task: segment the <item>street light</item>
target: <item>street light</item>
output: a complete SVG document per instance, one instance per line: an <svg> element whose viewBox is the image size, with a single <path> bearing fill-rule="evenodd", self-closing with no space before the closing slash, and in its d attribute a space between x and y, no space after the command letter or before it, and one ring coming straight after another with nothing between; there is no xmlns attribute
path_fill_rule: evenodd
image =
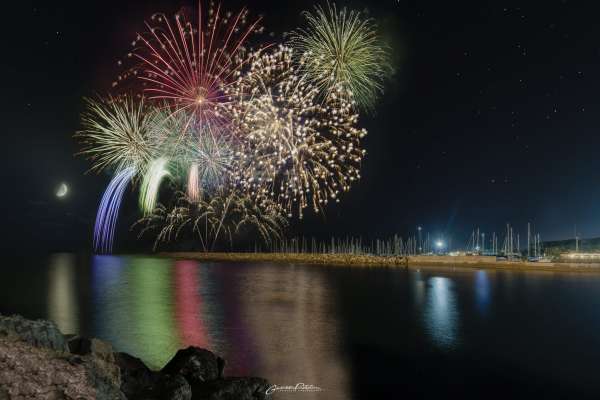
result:
<svg viewBox="0 0 600 400"><path fill-rule="evenodd" d="M444 241L440 239L435 242L435 245L438 252L438 254L442 254L446 244L445 243Z"/></svg>

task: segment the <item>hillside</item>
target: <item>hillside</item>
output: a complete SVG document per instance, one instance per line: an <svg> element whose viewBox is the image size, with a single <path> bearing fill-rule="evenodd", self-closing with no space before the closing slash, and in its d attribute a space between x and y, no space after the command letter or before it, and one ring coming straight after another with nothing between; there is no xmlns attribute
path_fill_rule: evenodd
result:
<svg viewBox="0 0 600 400"><path fill-rule="evenodd" d="M557 254L570 251L575 251L575 239L566 239L568 240L553 241L543 242L544 248L548 254ZM587 239L579 239L579 252L600 252L600 238L591 238Z"/></svg>

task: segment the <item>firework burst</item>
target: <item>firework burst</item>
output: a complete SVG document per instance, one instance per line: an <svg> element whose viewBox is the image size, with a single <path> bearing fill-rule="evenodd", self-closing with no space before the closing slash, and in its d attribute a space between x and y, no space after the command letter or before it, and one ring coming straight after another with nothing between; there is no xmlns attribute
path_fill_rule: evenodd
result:
<svg viewBox="0 0 600 400"><path fill-rule="evenodd" d="M290 217L296 208L301 218L305 207L310 205L317 212L331 200L337 201L341 191L347 191L351 183L360 178L360 165L364 152L360 147L360 141L366 134L366 130L355 128L358 116L354 113L342 86L333 91L324 105L317 100L319 90L294 69L292 49L282 46L275 52L257 56L248 72L238 83L231 95L235 100L231 112L238 127L243 149L237 154L240 160L237 179L241 185L260 198L271 197L284 205Z"/></svg>
<svg viewBox="0 0 600 400"><path fill-rule="evenodd" d="M184 112L177 114L172 114L163 108L159 107L154 109L154 114L148 134L148 141L151 145L156 150L153 154L153 159L162 156L175 160L186 159L190 152L193 145L192 140L192 134L188 115Z"/></svg>
<svg viewBox="0 0 600 400"><path fill-rule="evenodd" d="M152 145L148 139L148 135L153 125L153 116L145 108L143 100L135 101L130 97L125 97L118 99L111 97L97 100L85 98L86 107L82 117L83 130L79 131L76 135L82 144L83 149L80 153L90 159L93 164L92 169L98 171L108 168L119 170L132 166L141 169L150 160L153 149Z"/></svg>
<svg viewBox="0 0 600 400"><path fill-rule="evenodd" d="M339 85L343 86L361 108L372 110L378 95L383 91L383 81L391 72L388 51L381 43L373 20L369 18L364 18L361 13L343 8L339 11L335 5L328 4L327 9L317 5L313 12L304 12L306 27L292 31L289 44L302 56L297 63L306 73L309 78L327 97L337 92Z"/></svg>
<svg viewBox="0 0 600 400"><path fill-rule="evenodd" d="M154 119L155 123L150 131L149 140L154 148L161 149L156 155L166 157L172 160L173 169L177 169L178 173L173 174L177 177L183 174L187 174L188 195L192 200L198 198L200 191L211 191L216 190L226 182L233 158L233 139L229 130L221 126L213 126L208 123L192 119L190 123L188 113L169 114L164 110L159 110Z"/></svg>
<svg viewBox="0 0 600 400"><path fill-rule="evenodd" d="M212 193L221 190L226 185L231 172L231 167L233 159L233 151L228 138L214 133L211 129L203 128L196 138L196 142L192 149L189 161L188 185L188 195L191 201L197 200L203 191Z"/></svg>
<svg viewBox="0 0 600 400"><path fill-rule="evenodd" d="M247 53L245 42L251 34L263 30L258 26L259 20L249 23L248 12L245 8L238 13L222 12L219 6L210 5L208 12L204 13L199 1L197 20L195 22L180 13L171 18L163 14L155 14L146 25L146 31L138 35L129 56L139 61L130 74L143 81L144 92L151 99L157 99L166 104L173 114L184 111L195 120L216 125L223 124L222 105L224 101L223 88L234 82L240 67L244 62Z"/></svg>
<svg viewBox="0 0 600 400"><path fill-rule="evenodd" d="M196 16L181 12L172 17L157 13L147 22L145 31L138 35L128 56L127 67L114 85L125 85L129 91L118 90L119 96L87 101L82 120L83 129L76 135L83 145L81 153L91 160L95 171L113 169L114 175L102 198L96 220L94 243L96 251L111 251L120 202L128 182L139 187L139 204L142 216L136 225L142 225L142 233L153 231L156 235L155 246L189 235L198 238L201 248L206 251L244 235L267 242L280 238L289 218L296 216L302 218L307 207L321 213L329 202L335 202L361 177L360 170L365 151L361 144L367 131L358 127L358 110L372 108L389 68L387 50L379 42L373 21L356 12L329 6L306 13L307 27L292 32L289 46L258 45L255 49L249 47L250 36L263 31L257 21L251 22L245 9L236 14L223 12L212 4L205 13L199 2ZM157 202L168 193L160 188L168 176L168 189L175 192L164 205Z"/></svg>
<svg viewBox="0 0 600 400"><path fill-rule="evenodd" d="M191 157L192 164L197 165L198 171L198 183L202 191L215 191L222 187L225 183L231 171L231 167L233 160L232 139L225 132L206 126L202 126L195 135L196 140Z"/></svg>

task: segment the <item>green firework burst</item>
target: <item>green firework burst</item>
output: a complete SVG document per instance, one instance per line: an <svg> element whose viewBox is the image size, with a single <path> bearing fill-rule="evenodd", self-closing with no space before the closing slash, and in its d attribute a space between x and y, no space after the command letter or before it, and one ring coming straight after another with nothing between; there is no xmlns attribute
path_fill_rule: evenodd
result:
<svg viewBox="0 0 600 400"><path fill-rule="evenodd" d="M365 110L374 110L376 99L383 91L383 82L392 71L388 50L381 42L373 19L365 17L359 12L343 8L338 10L335 4L328 4L326 8L317 5L313 12L304 12L306 27L293 31L290 36L290 44L301 56L297 63L313 83L328 96L340 86L347 90L359 107Z"/></svg>

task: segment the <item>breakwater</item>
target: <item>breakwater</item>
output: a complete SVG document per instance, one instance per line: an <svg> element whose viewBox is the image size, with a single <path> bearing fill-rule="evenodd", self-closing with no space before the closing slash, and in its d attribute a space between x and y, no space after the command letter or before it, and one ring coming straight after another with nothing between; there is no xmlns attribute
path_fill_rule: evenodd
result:
<svg viewBox="0 0 600 400"><path fill-rule="evenodd" d="M394 256L386 256L362 254L304 253L248 253L206 252L170 252L159 255L180 259L191 259L209 262L265 262L294 264L299 263L313 265L347 266L362 267L395 267L410 268L433 267L456 268L487 268L505 270L564 272L581 272L600 273L600 263L538 262L512 261L498 260L493 256L446 256L442 255Z"/></svg>

